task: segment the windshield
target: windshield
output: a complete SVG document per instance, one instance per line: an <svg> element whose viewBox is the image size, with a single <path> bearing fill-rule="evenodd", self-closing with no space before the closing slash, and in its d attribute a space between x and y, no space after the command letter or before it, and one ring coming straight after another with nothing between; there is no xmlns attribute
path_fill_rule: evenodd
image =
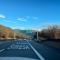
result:
<svg viewBox="0 0 60 60"><path fill-rule="evenodd" d="M60 60L60 1L58 0L0 0L0 60Z"/></svg>

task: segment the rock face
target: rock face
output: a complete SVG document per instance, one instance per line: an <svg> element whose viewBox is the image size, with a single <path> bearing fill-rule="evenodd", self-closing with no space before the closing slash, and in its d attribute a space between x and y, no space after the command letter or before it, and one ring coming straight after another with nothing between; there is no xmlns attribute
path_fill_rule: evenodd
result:
<svg viewBox="0 0 60 60"><path fill-rule="evenodd" d="M13 38L14 31L11 29L7 27L0 25L0 38Z"/></svg>
<svg viewBox="0 0 60 60"><path fill-rule="evenodd" d="M18 39L23 39L28 38L29 39L31 37L27 35L18 31L12 30L11 28L3 26L4 25L0 25L0 39L4 38L5 39L15 38Z"/></svg>

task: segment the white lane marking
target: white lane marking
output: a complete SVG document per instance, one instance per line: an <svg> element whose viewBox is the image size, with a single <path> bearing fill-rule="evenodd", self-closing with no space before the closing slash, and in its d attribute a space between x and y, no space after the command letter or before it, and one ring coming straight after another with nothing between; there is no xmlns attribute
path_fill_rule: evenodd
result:
<svg viewBox="0 0 60 60"><path fill-rule="evenodd" d="M1 49L0 52L4 51L6 49Z"/></svg>
<svg viewBox="0 0 60 60"><path fill-rule="evenodd" d="M30 46L39 58L41 60L45 60L45 59L34 47L27 41Z"/></svg>
<svg viewBox="0 0 60 60"><path fill-rule="evenodd" d="M17 45L13 44L11 45L6 49L30 49L28 45L25 44L25 45L20 44L22 45Z"/></svg>
<svg viewBox="0 0 60 60"><path fill-rule="evenodd" d="M27 43L15 43L17 44L21 44L19 45L24 44L22 45L27 44L29 43Z"/></svg>

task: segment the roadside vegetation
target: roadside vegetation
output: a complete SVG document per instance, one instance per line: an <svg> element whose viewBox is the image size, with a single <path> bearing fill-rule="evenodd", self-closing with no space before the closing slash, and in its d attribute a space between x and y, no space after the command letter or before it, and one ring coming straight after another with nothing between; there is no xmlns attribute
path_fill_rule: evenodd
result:
<svg viewBox="0 0 60 60"><path fill-rule="evenodd" d="M49 26L45 29L42 29L38 34L39 39L46 40L50 39L51 40L57 40L58 39L59 41L60 37L60 26L56 25L52 25L54 26Z"/></svg>
<svg viewBox="0 0 60 60"><path fill-rule="evenodd" d="M60 26L56 25L50 25L52 26L48 26L46 29L42 29L38 34L38 41L36 41L45 45L53 48L56 49L60 50Z"/></svg>

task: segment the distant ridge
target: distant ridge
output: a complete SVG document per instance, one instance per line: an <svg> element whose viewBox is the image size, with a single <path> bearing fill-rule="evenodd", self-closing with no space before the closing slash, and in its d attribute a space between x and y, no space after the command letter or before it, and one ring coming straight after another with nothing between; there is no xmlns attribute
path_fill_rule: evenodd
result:
<svg viewBox="0 0 60 60"><path fill-rule="evenodd" d="M18 39L22 38L22 39L26 37L27 38L29 38L29 36L23 33L16 30L14 30L8 27L1 25L0 26L0 38L6 38L4 39L13 38L18 38L16 39L20 38ZM15 36L14 37L14 35L15 35Z"/></svg>

